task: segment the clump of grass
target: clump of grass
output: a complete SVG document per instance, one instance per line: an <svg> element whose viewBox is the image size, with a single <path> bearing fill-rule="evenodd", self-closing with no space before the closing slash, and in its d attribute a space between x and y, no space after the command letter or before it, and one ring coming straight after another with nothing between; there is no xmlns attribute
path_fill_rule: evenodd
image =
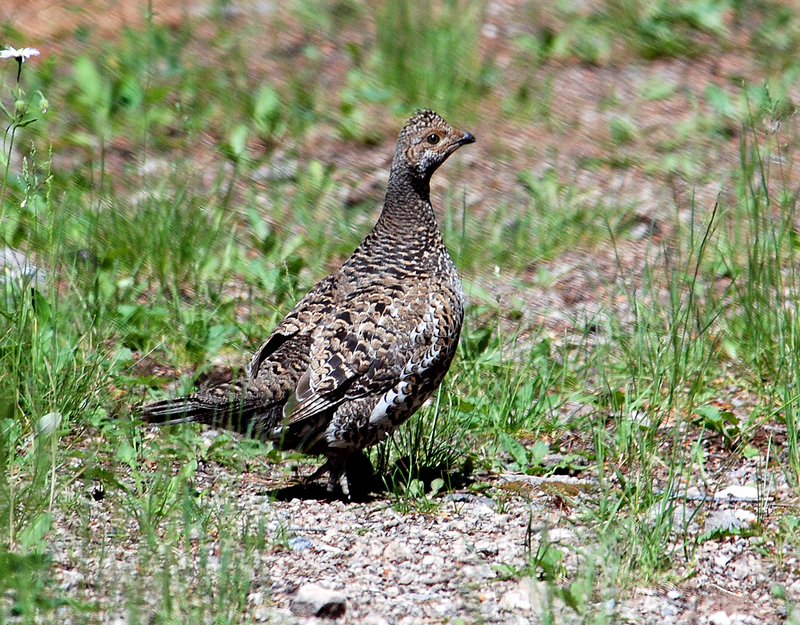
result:
<svg viewBox="0 0 800 625"><path fill-rule="evenodd" d="M789 481L797 488L797 345L797 255L794 233L797 190L787 187L779 172L771 171L771 155L781 142L753 122L744 134L733 200L705 208L690 204L687 217L664 248L651 250L642 273L622 288L624 315L610 311L607 339L596 345L589 357L595 378L594 413L588 423L593 437L593 464L600 481L601 494L584 510L608 551L620 555L618 574L621 584L647 583L673 571L676 559L691 564L696 545L709 537L687 536L685 530L701 505L683 500L683 489L696 475L708 437L714 437L734 455L749 457L762 451L751 446L752 436L767 419L777 419L786 424L787 438L782 465ZM746 416L716 407L720 380L732 379L750 389L757 402ZM768 129L776 129L775 108L767 106L754 115Z"/></svg>
<svg viewBox="0 0 800 625"><path fill-rule="evenodd" d="M606 0L595 4L588 10L577 5L550 5L539 3L530 3L531 22L537 29L520 37L519 43L538 63L550 58L576 57L586 62L603 65L616 60L615 50L626 49L642 58L650 60L658 58L696 56L706 50L711 43L723 40L727 32L725 18L730 5L729 0L683 0L679 2L664 0Z"/></svg>
<svg viewBox="0 0 800 625"><path fill-rule="evenodd" d="M780 169L774 170L772 164L775 152L782 152L783 114L765 88L764 101L753 116L748 132L741 135L740 170L735 191L736 202L728 208L728 222L718 249L716 270L723 279L730 281L730 305L721 321L725 352L735 363L737 377L757 394L759 401L747 423L742 425L745 435L766 419L776 418L786 423L787 429L787 478L795 488L800 488L800 458L798 454L796 377L798 370L798 319L795 313L800 282L795 228L798 192L797 188L788 188ZM764 120L764 126L754 120Z"/></svg>
<svg viewBox="0 0 800 625"><path fill-rule="evenodd" d="M376 4L375 17L377 28L378 58L376 64L377 73L383 83L392 88L397 98L407 107L427 108L434 107L445 112L456 112L480 94L483 66L479 51L479 35L485 4L484 0L451 0L414 2L409 0L383 1Z"/></svg>
<svg viewBox="0 0 800 625"><path fill-rule="evenodd" d="M749 0L735 3L737 24L753 24L750 37L750 45L760 61L770 72L788 70L796 66L796 61L800 47L800 13L797 6L773 0Z"/></svg>
<svg viewBox="0 0 800 625"><path fill-rule="evenodd" d="M24 249L3 249L5 265L0 280L0 537L0 589L12 591L15 612L30 620L43 608L51 605L56 593L49 582L46 537L51 528L59 493L74 477L62 477L58 471L63 462L62 438L71 425L104 416L108 398L105 341L107 328L75 293L61 294L55 275L59 267L59 252L62 241L59 220L54 218L50 169L52 162L40 163L34 148L23 159L21 173L12 172L10 165L18 130L36 122L47 106L45 96L38 92L39 111L34 112L19 83L19 73L17 85L12 90L16 106L2 109L11 115L3 150L2 244ZM25 257L24 263L7 263L12 253ZM33 266L34 252L37 260L45 269Z"/></svg>
<svg viewBox="0 0 800 625"><path fill-rule="evenodd" d="M609 122L609 129L612 142L617 145L626 144L631 142L637 137L637 130L634 121L626 116L618 116L614 115Z"/></svg>

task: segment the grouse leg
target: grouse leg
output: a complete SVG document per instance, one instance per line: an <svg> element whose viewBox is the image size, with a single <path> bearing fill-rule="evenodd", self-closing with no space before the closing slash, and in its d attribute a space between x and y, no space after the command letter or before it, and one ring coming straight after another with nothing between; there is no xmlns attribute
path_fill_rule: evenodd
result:
<svg viewBox="0 0 800 625"><path fill-rule="evenodd" d="M325 463L316 470L309 476L303 479L303 485L309 484L327 473L328 474L327 491L330 495L333 495L337 483L341 483L343 495L350 501L350 494L349 487L346 476L344 458L339 456L332 456L327 459Z"/></svg>
<svg viewBox="0 0 800 625"><path fill-rule="evenodd" d="M333 496L337 483L341 486L342 493L349 502L364 497L371 489L374 477L372 467L368 457L362 450L345 455L339 455L329 456L324 464L302 481L304 484L308 484L328 473L327 492Z"/></svg>

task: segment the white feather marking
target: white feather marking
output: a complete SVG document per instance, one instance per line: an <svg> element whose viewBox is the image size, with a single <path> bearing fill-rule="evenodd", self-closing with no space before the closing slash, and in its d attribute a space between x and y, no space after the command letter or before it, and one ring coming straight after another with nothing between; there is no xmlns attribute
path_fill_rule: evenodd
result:
<svg viewBox="0 0 800 625"><path fill-rule="evenodd" d="M437 313L438 310L432 298L421 323L411 331L410 336L411 341L414 342L418 336L427 331L431 339L424 352L419 360L411 360L404 366L404 377L408 375L420 373L429 368L439 356L442 348L438 346L440 335L440 319Z"/></svg>
<svg viewBox="0 0 800 625"><path fill-rule="evenodd" d="M380 399L370 415L369 422L371 426L377 427L386 420L387 414L392 406L396 406L403 403L408 396L409 382L402 381L394 388L386 392Z"/></svg>
<svg viewBox="0 0 800 625"><path fill-rule="evenodd" d="M416 342L417 336L423 335L428 326L428 325L424 319L423 321L411 331L410 336L411 343Z"/></svg>

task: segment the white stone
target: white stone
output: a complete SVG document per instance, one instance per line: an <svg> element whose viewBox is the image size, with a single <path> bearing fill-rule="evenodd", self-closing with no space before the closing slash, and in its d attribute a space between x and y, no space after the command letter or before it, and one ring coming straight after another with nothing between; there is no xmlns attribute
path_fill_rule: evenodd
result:
<svg viewBox="0 0 800 625"><path fill-rule="evenodd" d="M686 489L686 499L702 499L704 495L697 486L693 486Z"/></svg>
<svg viewBox="0 0 800 625"><path fill-rule="evenodd" d="M253 609L253 617L256 622L265 622L271 620L275 614L275 610L265 605L259 605Z"/></svg>
<svg viewBox="0 0 800 625"><path fill-rule="evenodd" d="M59 586L61 590L68 590L76 586L84 580L84 574L76 570L65 569L63 572L62 580Z"/></svg>
<svg viewBox="0 0 800 625"><path fill-rule="evenodd" d="M405 543L398 540L394 540L387 544L387 545L383 552L383 558L394 562L401 561L405 561L409 559L411 555L411 551Z"/></svg>
<svg viewBox="0 0 800 625"><path fill-rule="evenodd" d="M739 520L749 525L753 523L757 520L757 515L751 511L742 509L738 509L734 511L735 517Z"/></svg>
<svg viewBox="0 0 800 625"><path fill-rule="evenodd" d="M489 565L483 564L477 565L467 565L462 568L462 575L470 582L479 581L485 579L492 579L498 574Z"/></svg>
<svg viewBox="0 0 800 625"><path fill-rule="evenodd" d="M714 500L748 501L758 501L758 490L756 487L748 486L730 486L714 494Z"/></svg>
<svg viewBox="0 0 800 625"><path fill-rule="evenodd" d="M338 618L344 614L346 609L346 598L344 594L315 584L305 584L297 590L291 604L291 611L300 616L314 616L332 618Z"/></svg>
<svg viewBox="0 0 800 625"><path fill-rule="evenodd" d="M31 261L20 251L8 248L0 248L0 283L4 283L8 280L15 280L20 282L25 286L40 286L44 284L47 278L46 274Z"/></svg>
<svg viewBox="0 0 800 625"><path fill-rule="evenodd" d="M61 425L63 419L61 412L49 412L40 418L35 425L35 432L37 436L48 436L54 433Z"/></svg>
<svg viewBox="0 0 800 625"><path fill-rule="evenodd" d="M379 615L375 614L369 614L360 622L364 625L389 625L389 621Z"/></svg>
<svg viewBox="0 0 800 625"><path fill-rule="evenodd" d="M727 613L721 610L711 614L708 618L708 622L712 625L731 625L731 620Z"/></svg>
<svg viewBox="0 0 800 625"><path fill-rule="evenodd" d="M753 523L756 517L746 510L716 510L707 516L704 526L704 531L709 532L719 530L728 531L745 528Z"/></svg>
<svg viewBox="0 0 800 625"><path fill-rule="evenodd" d="M714 557L714 561L715 565L721 568L725 567L731 559L730 555L723 554Z"/></svg>
<svg viewBox="0 0 800 625"><path fill-rule="evenodd" d="M474 546L476 551L492 555L496 555L499 550L497 543L493 540L481 540L475 542Z"/></svg>
<svg viewBox="0 0 800 625"><path fill-rule="evenodd" d="M517 585L517 586L506 592L500 600L499 605L502 609L513 612L518 610L529 611L533 609L537 609L545 604L546 595L547 591L545 582L541 582L532 578L522 578Z"/></svg>
<svg viewBox="0 0 800 625"><path fill-rule="evenodd" d="M547 536L548 540L552 543L571 544L578 544L577 536L575 532L567 528L554 528L548 531Z"/></svg>

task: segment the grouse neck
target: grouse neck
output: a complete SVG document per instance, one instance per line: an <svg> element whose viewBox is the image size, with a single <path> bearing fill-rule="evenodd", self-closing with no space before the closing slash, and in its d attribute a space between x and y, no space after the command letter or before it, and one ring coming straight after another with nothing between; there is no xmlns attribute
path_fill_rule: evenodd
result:
<svg viewBox="0 0 800 625"><path fill-rule="evenodd" d="M363 275L373 275L377 267L397 277L418 274L420 270L441 271L443 243L429 199L429 184L393 167L388 184L383 209L374 227L343 266L343 273L362 276L358 280L364 280Z"/></svg>
<svg viewBox="0 0 800 625"><path fill-rule="evenodd" d="M389 227L417 228L431 225L436 228L435 218L430 201L430 176L421 177L406 164L397 165L393 163L390 174L382 212L378 220L379 224Z"/></svg>

